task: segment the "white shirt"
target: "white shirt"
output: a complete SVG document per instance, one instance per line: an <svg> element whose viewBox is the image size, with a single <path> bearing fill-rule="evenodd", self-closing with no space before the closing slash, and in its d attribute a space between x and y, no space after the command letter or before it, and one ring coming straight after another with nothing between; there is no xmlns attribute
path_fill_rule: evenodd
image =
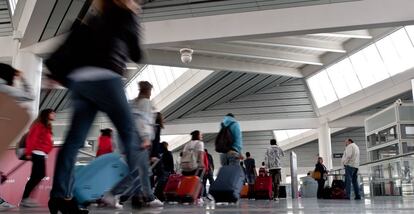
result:
<svg viewBox="0 0 414 214"><path fill-rule="evenodd" d="M346 146L341 162L344 166L347 165L355 168L359 168L360 160L360 154L359 147L354 143L352 143L347 146Z"/></svg>

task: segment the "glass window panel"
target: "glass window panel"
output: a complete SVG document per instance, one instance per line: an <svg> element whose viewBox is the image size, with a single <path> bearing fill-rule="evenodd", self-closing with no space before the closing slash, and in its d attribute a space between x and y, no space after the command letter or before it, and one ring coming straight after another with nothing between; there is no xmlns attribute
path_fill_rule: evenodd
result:
<svg viewBox="0 0 414 214"><path fill-rule="evenodd" d="M377 42L376 44L378 48L386 66L391 75L394 75L405 71L410 68L414 66L414 60L411 59L414 54L414 48L405 30L401 29L392 34Z"/></svg>
<svg viewBox="0 0 414 214"><path fill-rule="evenodd" d="M130 100L138 96L139 89L137 83L140 81L149 81L153 85L154 89L153 88L152 98L156 96L163 90L173 83L173 82L189 69L185 68L179 68L177 69L173 67L163 66L147 65L140 73L127 87L125 90L128 98Z"/></svg>
<svg viewBox="0 0 414 214"><path fill-rule="evenodd" d="M313 76L307 80L308 84L309 87L316 103L318 107L322 107L331 103L337 100L338 100L331 82L329 79L327 74L325 70L324 70L319 73Z"/></svg>
<svg viewBox="0 0 414 214"><path fill-rule="evenodd" d="M327 72L333 85L337 95L338 95L338 98L342 98L358 91L362 89L362 87L360 83L349 59L347 58L343 60L327 69Z"/></svg>
<svg viewBox="0 0 414 214"><path fill-rule="evenodd" d="M361 83L364 88L374 84L383 80L390 77L389 73L387 71L379 53L375 45L371 45L366 48L350 56L351 61L355 71Z"/></svg>

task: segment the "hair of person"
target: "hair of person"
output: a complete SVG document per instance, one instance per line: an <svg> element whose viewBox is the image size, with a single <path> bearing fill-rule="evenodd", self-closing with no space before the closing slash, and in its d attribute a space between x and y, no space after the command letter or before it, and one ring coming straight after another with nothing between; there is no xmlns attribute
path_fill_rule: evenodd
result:
<svg viewBox="0 0 414 214"><path fill-rule="evenodd" d="M235 118L234 114L230 113L229 113L225 115L233 118Z"/></svg>
<svg viewBox="0 0 414 214"><path fill-rule="evenodd" d="M156 114L156 118L155 123L159 125L161 127L159 128L164 128L164 120L163 116L161 112L157 112Z"/></svg>
<svg viewBox="0 0 414 214"><path fill-rule="evenodd" d="M106 136L111 137L112 135L112 129L108 128L104 129L99 130L101 131L101 135L104 136Z"/></svg>
<svg viewBox="0 0 414 214"><path fill-rule="evenodd" d="M243 161L240 161L240 166L244 166L244 165Z"/></svg>
<svg viewBox="0 0 414 214"><path fill-rule="evenodd" d="M265 162L262 162L262 166L265 166Z"/></svg>
<svg viewBox="0 0 414 214"><path fill-rule="evenodd" d="M277 145L277 143L276 139L271 139L270 141L270 145Z"/></svg>
<svg viewBox="0 0 414 214"><path fill-rule="evenodd" d="M318 157L319 158L316 160L320 161L318 160L323 160L323 158L322 157Z"/></svg>
<svg viewBox="0 0 414 214"><path fill-rule="evenodd" d="M203 150L207 153L208 153L208 150L206 149Z"/></svg>
<svg viewBox="0 0 414 214"><path fill-rule="evenodd" d="M41 111L38 116L36 120L36 122L40 123L44 125L49 128L51 128L51 123L49 119L49 115L55 111L52 109L45 109Z"/></svg>
<svg viewBox="0 0 414 214"><path fill-rule="evenodd" d="M246 152L246 157L250 157L251 156L250 152Z"/></svg>
<svg viewBox="0 0 414 214"><path fill-rule="evenodd" d="M181 157L183 156L183 152L182 150L179 154L180 158Z"/></svg>
<svg viewBox="0 0 414 214"><path fill-rule="evenodd" d="M94 0L92 3L93 7L95 8L102 13L104 13L110 9L114 7L118 7L124 9L133 13L137 14L139 13L141 8L139 2L136 0Z"/></svg>
<svg viewBox="0 0 414 214"><path fill-rule="evenodd" d="M309 172L307 173L308 177L311 173Z"/></svg>
<svg viewBox="0 0 414 214"><path fill-rule="evenodd" d="M191 140L200 140L200 131L198 130L196 130L190 133L191 137Z"/></svg>
<svg viewBox="0 0 414 214"><path fill-rule="evenodd" d="M354 141L350 138L347 139L347 140L352 143L354 143Z"/></svg>
<svg viewBox="0 0 414 214"><path fill-rule="evenodd" d="M5 80L7 85L12 86L14 82L14 79L18 71L11 66L7 64L3 63L0 63L0 78L4 79Z"/></svg>

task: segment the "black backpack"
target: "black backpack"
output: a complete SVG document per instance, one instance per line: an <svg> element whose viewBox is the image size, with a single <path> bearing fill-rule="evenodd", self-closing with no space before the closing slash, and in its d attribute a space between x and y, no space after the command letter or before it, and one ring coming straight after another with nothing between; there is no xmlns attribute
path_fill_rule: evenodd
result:
<svg viewBox="0 0 414 214"><path fill-rule="evenodd" d="M233 137L230 129L231 125L235 122L233 122L228 125L229 126L224 126L223 122L221 125L221 128L216 138L215 144L215 148L216 152L221 153L226 153L232 149L233 143Z"/></svg>

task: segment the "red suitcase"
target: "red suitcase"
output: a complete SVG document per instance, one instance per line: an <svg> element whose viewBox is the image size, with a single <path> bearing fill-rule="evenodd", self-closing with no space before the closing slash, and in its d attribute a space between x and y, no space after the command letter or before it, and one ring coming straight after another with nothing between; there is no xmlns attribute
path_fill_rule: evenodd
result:
<svg viewBox="0 0 414 214"><path fill-rule="evenodd" d="M181 203L194 203L198 197L202 188L202 184L199 177L197 176L183 176L177 190L177 195Z"/></svg>
<svg viewBox="0 0 414 214"><path fill-rule="evenodd" d="M171 174L169 177L164 189L164 194L166 202L167 201L179 201L177 195L177 190L179 185L182 178L182 175L178 174Z"/></svg>
<svg viewBox="0 0 414 214"><path fill-rule="evenodd" d="M260 176L256 178L254 189L255 197L257 199L269 199L269 200L273 198L272 189L272 179L270 176L266 176L262 177Z"/></svg>

